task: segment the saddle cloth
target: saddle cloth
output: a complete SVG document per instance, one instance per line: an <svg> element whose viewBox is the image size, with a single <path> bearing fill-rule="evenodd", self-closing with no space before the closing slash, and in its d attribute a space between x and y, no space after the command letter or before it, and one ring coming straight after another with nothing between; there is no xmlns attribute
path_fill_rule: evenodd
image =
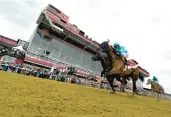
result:
<svg viewBox="0 0 171 117"><path fill-rule="evenodd" d="M139 65L132 65L134 66L130 65L132 66L128 65L128 69L135 68L139 67L137 66Z"/></svg>
<svg viewBox="0 0 171 117"><path fill-rule="evenodd" d="M154 83L158 86L160 86L159 83Z"/></svg>
<svg viewBox="0 0 171 117"><path fill-rule="evenodd" d="M135 68L139 67L137 66L139 65L130 60L128 60L128 69Z"/></svg>

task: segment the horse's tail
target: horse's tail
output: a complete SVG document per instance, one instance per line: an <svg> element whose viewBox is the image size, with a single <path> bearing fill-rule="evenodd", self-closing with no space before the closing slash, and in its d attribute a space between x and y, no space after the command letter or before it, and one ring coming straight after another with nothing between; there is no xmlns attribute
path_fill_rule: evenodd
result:
<svg viewBox="0 0 171 117"><path fill-rule="evenodd" d="M162 93L165 93L164 89L160 84L160 89Z"/></svg>
<svg viewBox="0 0 171 117"><path fill-rule="evenodd" d="M139 73L139 78L143 83L145 79L145 78L143 74L140 72Z"/></svg>

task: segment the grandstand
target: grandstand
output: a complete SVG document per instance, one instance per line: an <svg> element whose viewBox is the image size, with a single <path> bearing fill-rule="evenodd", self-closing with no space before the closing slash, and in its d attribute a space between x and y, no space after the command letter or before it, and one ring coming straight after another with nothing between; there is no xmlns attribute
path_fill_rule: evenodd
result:
<svg viewBox="0 0 171 117"><path fill-rule="evenodd" d="M24 47L27 51L27 54L24 60L24 64L32 64L40 66L47 68L52 68L50 67L58 65L62 69L66 66L71 66L77 68L77 75L88 77L91 74L98 76L95 78L99 78L100 73L102 69L100 62L95 62L91 60L92 55L95 51L98 46L98 42L95 41L86 34L74 24L69 23L69 16L68 16L60 10L54 7L54 6L50 4L44 9L43 9L39 16L37 20L37 26L32 35L29 41L30 42L26 42L21 40L16 41L16 45L13 44L13 46L20 45L27 45ZM149 77L149 73L145 70L140 67L139 67L141 72L145 77ZM7 40L12 40L10 39L2 36L3 40L1 38L0 42L3 46L4 44L4 40L6 40L5 44L6 42L7 44ZM130 65L138 65L138 61L137 63L134 59L130 60ZM22 64L22 61L16 60L17 64Z"/></svg>
<svg viewBox="0 0 171 117"><path fill-rule="evenodd" d="M101 62L95 62L91 60L91 56L95 51L98 46L98 43L87 36L84 31L80 30L75 24L71 24L69 21L69 16L68 16L61 11L50 4L41 12L41 13L37 21L37 25L38 25L33 34L30 40L30 44L28 48L28 55L32 56L36 56L36 58L42 58L47 59L53 63L55 64L60 63L70 65L79 68L81 73L85 75L87 75L88 74L84 71L87 71L94 74L99 75L102 70L100 63ZM53 65L49 64L46 64L46 62L43 63L50 67ZM145 70L144 74L148 75L148 74ZM28 59L27 57L26 60Z"/></svg>

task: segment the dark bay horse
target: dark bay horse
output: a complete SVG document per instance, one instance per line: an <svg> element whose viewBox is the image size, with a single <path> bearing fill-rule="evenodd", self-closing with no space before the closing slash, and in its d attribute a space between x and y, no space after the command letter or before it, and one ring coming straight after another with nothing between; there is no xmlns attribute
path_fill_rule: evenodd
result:
<svg viewBox="0 0 171 117"><path fill-rule="evenodd" d="M103 70L101 73L101 77L103 77L103 75L106 75L104 74L112 69L111 66L111 61L108 60L107 54L99 49L97 49L97 52L92 58L93 61L100 61L102 66ZM107 75L106 78L108 81L108 82L111 87L113 92L115 92L115 86L113 84L114 78L123 84L121 79L120 76L116 75L118 76L114 75ZM124 81L126 85L127 83L126 79L125 81ZM124 89L121 89L122 92L124 92Z"/></svg>
<svg viewBox="0 0 171 117"><path fill-rule="evenodd" d="M138 68L139 67L128 69L128 67L123 60L123 58L119 56L116 52L116 50L109 45L108 41L105 41L102 43L103 47L103 51L106 52L108 57L109 61L111 61L111 70L107 72L106 71L106 76L110 76L112 75L120 77L122 77L123 82L122 80L123 84L124 83L126 79L124 78L126 77L130 77L132 78L133 86L133 94L136 93L137 93L136 82L138 79L139 77L142 82L144 81L144 77L141 74Z"/></svg>

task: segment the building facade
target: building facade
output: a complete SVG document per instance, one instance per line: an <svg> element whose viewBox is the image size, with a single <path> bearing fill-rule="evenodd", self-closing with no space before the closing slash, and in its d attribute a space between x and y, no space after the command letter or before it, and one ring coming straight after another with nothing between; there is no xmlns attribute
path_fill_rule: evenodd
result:
<svg viewBox="0 0 171 117"><path fill-rule="evenodd" d="M52 38L50 41L44 37L43 37L36 31L31 41L27 51L28 51L28 54L32 54L37 56L38 57L47 58L54 63L59 63L59 62L74 66L79 68L87 70L99 74L102 70L100 62L96 62L92 61L91 56L92 58L92 54L69 43L59 38L52 35L51 34Z"/></svg>
<svg viewBox="0 0 171 117"><path fill-rule="evenodd" d="M56 8L55 8L50 5L48 5L46 9L44 9L38 19L37 24L38 25L33 34L29 42L30 42L29 46L27 50L28 51L28 55L33 55L38 58L41 58L45 60L47 59L51 62L55 64L56 63L62 63L76 67L81 69L85 71L88 71L95 74L100 74L102 70L101 63L99 62L93 62L91 58L93 53L92 51L96 49L97 45L98 44L93 42L93 41L83 34L81 34L85 32L81 31L79 33L69 32L63 24L63 27L58 25L62 24L58 21L53 21L56 22L52 24L50 19L52 16L52 14L57 17L57 13ZM65 25L70 26L71 31L78 31L79 29L75 27L73 24L71 29L71 23L67 22L68 20L65 19ZM62 30L58 29L62 27ZM61 14L65 14L63 13L60 11ZM57 28L56 24L57 25L59 26ZM87 40L83 39L86 38Z"/></svg>
<svg viewBox="0 0 171 117"><path fill-rule="evenodd" d="M34 32L31 38L30 39L30 44L27 50L29 52L26 54L42 59L47 60L52 63L55 64L61 63L76 67L77 68L81 69L83 71L87 71L94 74L99 75L101 75L100 74L102 70L101 63L92 61L91 57L95 52L97 48L98 46L99 48L98 42L95 41L87 35L86 36L85 32L78 28L75 24L71 24L69 21L69 16L68 16L64 13L50 4L44 9L43 9L38 18L37 22L37 27ZM150 74L145 70L141 68L140 69L146 78ZM139 64L135 61L135 60L131 60L133 65Z"/></svg>
<svg viewBox="0 0 171 117"><path fill-rule="evenodd" d="M89 74L94 74L99 76L102 70L101 63L92 61L91 57L95 52L99 44L87 35L86 36L85 32L78 28L75 24L71 24L69 21L69 16L68 16L58 9L53 6L49 4L45 9L43 9L39 16L37 20L37 26L30 39L28 43L25 42L21 40L17 43L23 45L24 49L27 49L27 54L25 58L24 62L29 62L51 68L52 66L60 64L61 65L68 66L72 66L78 68L80 72L85 72L81 74L83 74L87 76ZM145 77L149 76L149 74L146 70L140 69L145 76ZM138 63L133 60L131 60L133 64L134 65Z"/></svg>

